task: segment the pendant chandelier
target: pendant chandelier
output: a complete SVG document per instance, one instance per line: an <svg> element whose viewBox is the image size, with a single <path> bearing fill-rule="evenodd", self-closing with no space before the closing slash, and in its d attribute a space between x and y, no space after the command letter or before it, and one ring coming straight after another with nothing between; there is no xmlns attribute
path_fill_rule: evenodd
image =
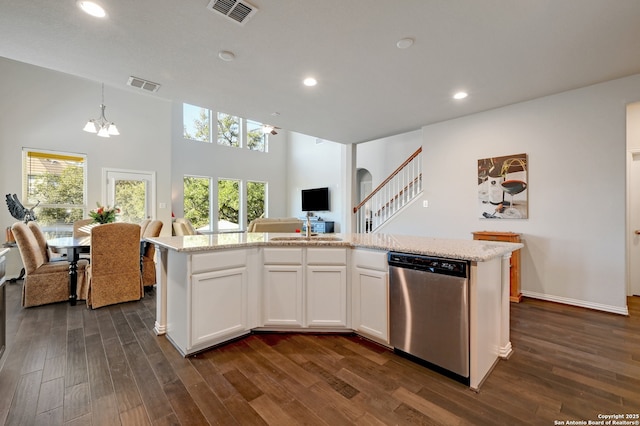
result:
<svg viewBox="0 0 640 426"><path fill-rule="evenodd" d="M116 136L120 134L116 126L113 122L108 121L105 116L105 110L106 106L104 103L104 84L102 84L102 102L100 106L101 114L98 119L90 119L86 124L82 130L92 133L96 133L98 136L107 138L111 136Z"/></svg>

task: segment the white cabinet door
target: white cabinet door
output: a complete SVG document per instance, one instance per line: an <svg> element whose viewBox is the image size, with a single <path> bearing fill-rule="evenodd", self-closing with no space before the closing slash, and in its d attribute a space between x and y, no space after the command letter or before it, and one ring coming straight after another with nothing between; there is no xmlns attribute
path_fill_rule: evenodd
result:
<svg viewBox="0 0 640 426"><path fill-rule="evenodd" d="M323 265L321 266L315 265L313 266L307 266L306 283L306 310L307 326L312 327L347 327L347 270L346 266Z"/></svg>
<svg viewBox="0 0 640 426"><path fill-rule="evenodd" d="M192 275L191 314L191 348L207 343L213 344L218 343L226 337L238 335L247 329L247 293L248 283L246 266L228 269Z"/></svg>
<svg viewBox="0 0 640 426"><path fill-rule="evenodd" d="M353 275L352 324L354 329L360 333L382 343L388 344L389 340L388 331L388 273L383 271L353 267Z"/></svg>
<svg viewBox="0 0 640 426"><path fill-rule="evenodd" d="M274 325L300 327L303 325L303 280L302 265L265 265L263 271L263 323L265 326Z"/></svg>

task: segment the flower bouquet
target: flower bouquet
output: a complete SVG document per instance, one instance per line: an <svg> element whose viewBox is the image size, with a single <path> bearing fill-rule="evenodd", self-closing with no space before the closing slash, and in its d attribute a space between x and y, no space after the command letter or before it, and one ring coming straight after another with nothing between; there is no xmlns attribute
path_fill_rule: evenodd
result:
<svg viewBox="0 0 640 426"><path fill-rule="evenodd" d="M96 202L97 208L89 212L89 216L94 219L94 222L102 224L110 223L115 222L116 218L116 214L120 214L120 209L115 207L103 206Z"/></svg>

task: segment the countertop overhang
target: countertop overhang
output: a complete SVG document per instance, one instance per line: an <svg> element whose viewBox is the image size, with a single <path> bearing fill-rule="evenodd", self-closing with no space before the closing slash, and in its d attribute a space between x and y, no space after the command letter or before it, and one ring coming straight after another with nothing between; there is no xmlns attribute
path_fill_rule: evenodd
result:
<svg viewBox="0 0 640 426"><path fill-rule="evenodd" d="M303 235L292 233L219 233L182 236L145 238L147 241L170 250L192 254L209 251L255 247L331 247L364 248L388 251L392 251L479 262L487 261L494 258L504 256L523 247L523 244L477 240L449 239L415 236L376 233L358 234L354 233L336 234L319 234L315 237L305 239Z"/></svg>

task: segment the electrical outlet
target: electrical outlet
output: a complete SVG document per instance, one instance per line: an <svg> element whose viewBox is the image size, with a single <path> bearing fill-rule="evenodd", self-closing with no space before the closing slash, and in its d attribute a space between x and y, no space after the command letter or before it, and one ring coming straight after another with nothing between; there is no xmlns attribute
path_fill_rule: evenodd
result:
<svg viewBox="0 0 640 426"><path fill-rule="evenodd" d="M429 204L428 200L423 200L423 207L426 208L430 205Z"/></svg>
<svg viewBox="0 0 640 426"><path fill-rule="evenodd" d="M164 209L167 208L167 204L165 203L159 203L159 207L160 209Z"/></svg>

